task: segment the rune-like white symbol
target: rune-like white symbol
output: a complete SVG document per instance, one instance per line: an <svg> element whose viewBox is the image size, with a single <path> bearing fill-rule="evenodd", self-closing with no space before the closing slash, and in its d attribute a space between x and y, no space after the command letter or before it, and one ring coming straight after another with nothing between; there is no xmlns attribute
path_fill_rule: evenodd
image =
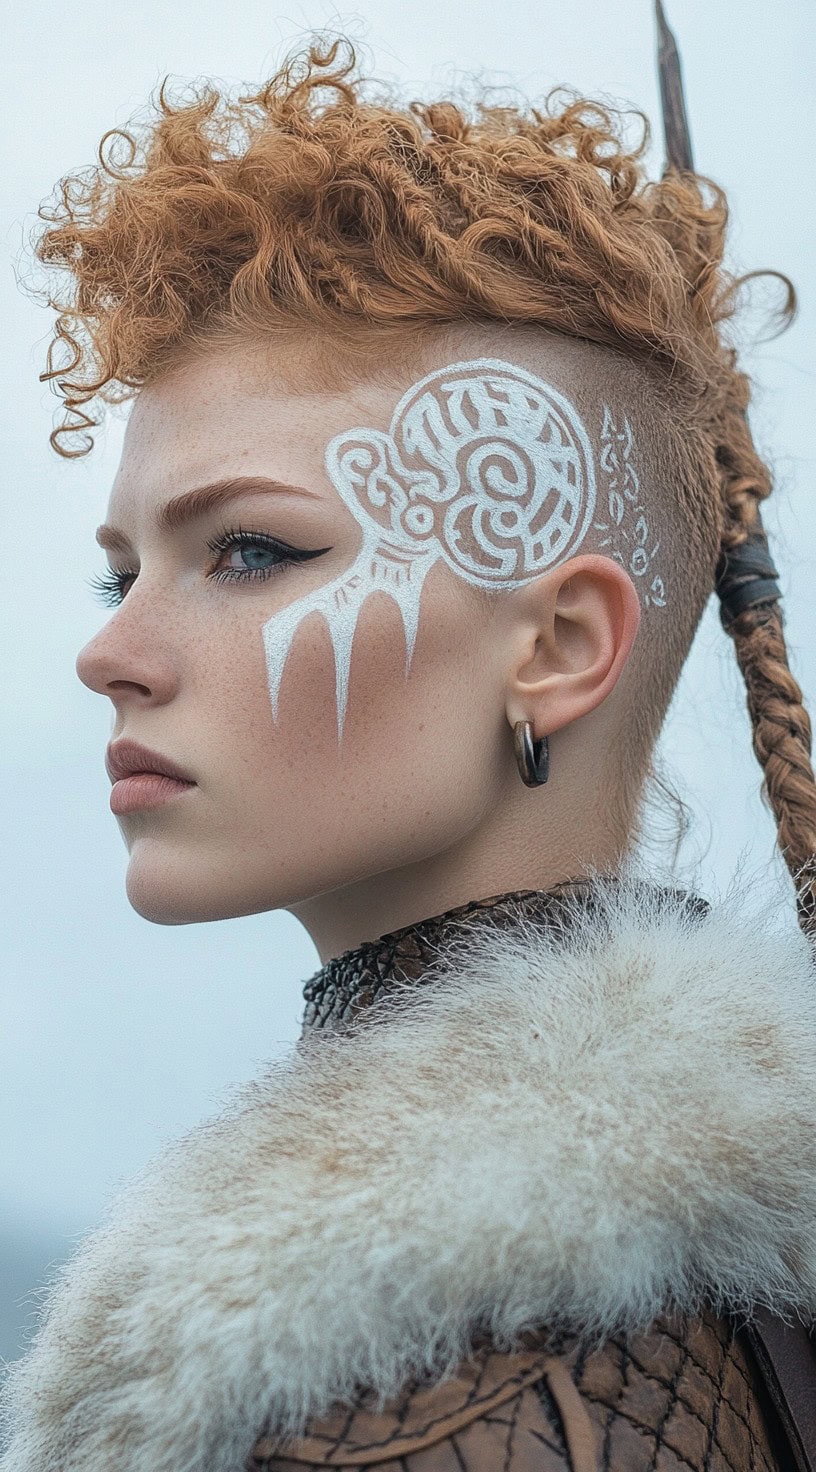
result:
<svg viewBox="0 0 816 1472"><path fill-rule="evenodd" d="M608 404L604 409L601 433L600 466L606 481L607 500L606 519L594 522L595 531L605 533L599 544L601 549L611 548L610 555L624 567L635 582L643 607L665 608L667 600L666 582L654 561L660 548L660 542L652 537L645 501L638 476L632 460L634 437L628 417L624 415L618 425Z"/></svg>

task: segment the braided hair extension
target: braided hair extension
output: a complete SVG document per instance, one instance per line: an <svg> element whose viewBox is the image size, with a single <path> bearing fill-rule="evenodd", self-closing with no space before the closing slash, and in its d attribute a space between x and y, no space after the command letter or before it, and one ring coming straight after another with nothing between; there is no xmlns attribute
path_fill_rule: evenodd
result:
<svg viewBox="0 0 816 1472"><path fill-rule="evenodd" d="M758 515L750 512L759 505L746 492L746 484L734 476L725 479L724 494L734 493L729 511L739 506L724 535L717 579L723 627L733 640L737 660L745 682L747 702L753 733L753 749L764 771L763 792L776 818L779 846L796 886L799 922L807 934L816 935L816 780L811 760L811 721L803 703L802 691L790 668L775 570L768 553L767 538Z"/></svg>
<svg viewBox="0 0 816 1472"><path fill-rule="evenodd" d="M802 691L790 669L780 602L782 596L762 521L760 503L771 491L771 477L753 447L747 416L749 393L747 378L736 370L736 354L730 353L732 372L726 395L729 411L722 416L716 452L723 512L720 554L715 576L722 625L733 640L737 660L744 679L755 753L764 772L763 793L776 819L779 846L796 886L799 923L807 934L816 935L816 779L811 760L811 721L803 704ZM659 75L666 148L665 180L693 173L692 151L677 42L666 20L661 0L656 0ZM781 319L789 323L796 309L796 296L790 280L780 277L788 289Z"/></svg>

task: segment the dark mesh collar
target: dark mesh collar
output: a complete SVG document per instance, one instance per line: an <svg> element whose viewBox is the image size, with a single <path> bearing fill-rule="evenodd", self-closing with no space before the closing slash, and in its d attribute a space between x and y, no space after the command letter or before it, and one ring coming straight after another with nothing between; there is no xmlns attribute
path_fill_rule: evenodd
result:
<svg viewBox="0 0 816 1472"><path fill-rule="evenodd" d="M526 920L562 931L569 927L570 915L597 905L597 893L591 881L580 879L565 881L548 890L513 891L470 902L367 941L328 961L304 986L305 1011L303 1021L303 1034L323 1029L333 1031L346 1025L360 1012L372 1006L393 982L421 982L442 945L460 938L477 925L507 928ZM678 890L659 890L656 886L654 892L687 902L694 911L704 912L707 907L705 900ZM605 876L607 882L616 882L613 876Z"/></svg>

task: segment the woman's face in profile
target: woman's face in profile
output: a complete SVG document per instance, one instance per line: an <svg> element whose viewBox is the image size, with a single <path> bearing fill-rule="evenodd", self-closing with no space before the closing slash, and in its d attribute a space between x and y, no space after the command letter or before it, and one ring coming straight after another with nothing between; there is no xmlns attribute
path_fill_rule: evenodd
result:
<svg viewBox="0 0 816 1472"><path fill-rule="evenodd" d="M333 394L286 387L287 354L249 344L215 348L180 362L140 393L133 409L105 523L113 615L77 659L79 678L114 704L112 739L132 739L179 766L193 783L165 801L116 813L130 855L126 891L137 912L160 923L187 923L282 907L441 851L474 829L506 775L508 733L499 645L486 635L496 616L470 585L440 561L427 566L409 670L403 612L393 598L374 588L353 615L335 626L311 613L289 629L274 700L269 672L282 635L274 618L298 599L319 599L354 563L364 545L365 530L324 467L327 443L358 425L386 430L403 385L365 384ZM350 656L341 716L342 661Z"/></svg>

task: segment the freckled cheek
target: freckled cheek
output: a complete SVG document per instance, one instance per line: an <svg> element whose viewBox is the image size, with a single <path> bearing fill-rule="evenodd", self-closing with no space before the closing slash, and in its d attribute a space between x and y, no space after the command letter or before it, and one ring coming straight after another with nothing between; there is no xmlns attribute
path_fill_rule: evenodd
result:
<svg viewBox="0 0 816 1472"><path fill-rule="evenodd" d="M263 654L259 629L253 625L247 626L226 621L209 631L209 637L202 640L199 669L199 681L203 689L217 699L228 697L231 702L253 705L259 701L265 689L265 676Z"/></svg>
<svg viewBox="0 0 816 1472"><path fill-rule="evenodd" d="M196 731L196 744L202 755L204 767L218 788L254 782L268 770L270 752L275 741L275 731L267 685L260 616L249 623L226 619L198 633L195 665L195 693L190 703L191 721Z"/></svg>
<svg viewBox="0 0 816 1472"><path fill-rule="evenodd" d="M474 635L474 624L436 614L432 606L421 609L416 642L407 678L405 635L400 615L391 599L374 594L363 608L355 634L342 742L338 747L336 694L332 648L328 633L317 619L311 628L300 631L284 676L278 738L280 748L302 752L304 732L323 773L332 772L339 781L359 783L362 775L369 791L419 775L423 767L441 760L441 748L454 746L458 728L471 719L468 706L481 704L480 687L486 677L483 668L478 679L468 654Z"/></svg>
<svg viewBox="0 0 816 1472"><path fill-rule="evenodd" d="M280 690L277 723L273 722L278 746L285 747L305 732L323 760L335 764L354 745L357 737L377 722L384 708L405 699L405 639L397 610L380 606L384 600L373 598L363 610L354 635L342 743L338 742L338 705L334 654L330 634L322 617L311 615L297 632L284 669ZM267 700L271 714L271 702L267 691Z"/></svg>
<svg viewBox="0 0 816 1472"><path fill-rule="evenodd" d="M255 628L232 630L227 667L221 647L224 697L218 692L220 746L213 762L215 809L208 809L211 839L224 823L229 844L239 829L242 852L261 851L265 864L289 866L306 851L314 861L346 855L353 868L363 847L365 864L391 865L416 833L422 852L470 823L484 796L479 773L490 738L484 731L491 702L474 675L474 662L463 656L473 619L425 619L423 610L409 678L405 679L405 639L400 616L390 599L373 596L362 612L354 640L348 704L342 742L338 744L334 659L329 633L321 617L312 614L297 631L281 684L277 722L272 717L260 618Z"/></svg>
<svg viewBox="0 0 816 1472"><path fill-rule="evenodd" d="M310 617L298 631L287 661L279 699L278 719L274 719L262 631L270 614L258 604L249 620L223 620L202 643L197 663L198 700L202 747L222 797L228 792L231 800L251 806L273 794L278 802L314 786L338 760L333 654L328 636L318 617ZM210 755L210 732L215 737Z"/></svg>
<svg viewBox="0 0 816 1472"><path fill-rule="evenodd" d="M273 717L262 633L264 618L219 632L211 653L212 671L202 671L203 697L210 713L201 719L205 731L211 717L219 731L218 790L227 788L230 811L239 806L248 825L274 820L278 835L309 832L311 842L328 838L353 815L371 820L441 798L436 786L451 786L450 763L468 759L468 739L479 749L490 701L482 688L486 678L482 658L474 666L473 649L480 645L471 614L451 615L451 609L422 609L409 678L405 680L405 635L400 614L391 600L375 594L363 608L356 628L342 744L337 739L337 695L330 635L321 615L309 615L296 634L281 682L277 722Z"/></svg>

